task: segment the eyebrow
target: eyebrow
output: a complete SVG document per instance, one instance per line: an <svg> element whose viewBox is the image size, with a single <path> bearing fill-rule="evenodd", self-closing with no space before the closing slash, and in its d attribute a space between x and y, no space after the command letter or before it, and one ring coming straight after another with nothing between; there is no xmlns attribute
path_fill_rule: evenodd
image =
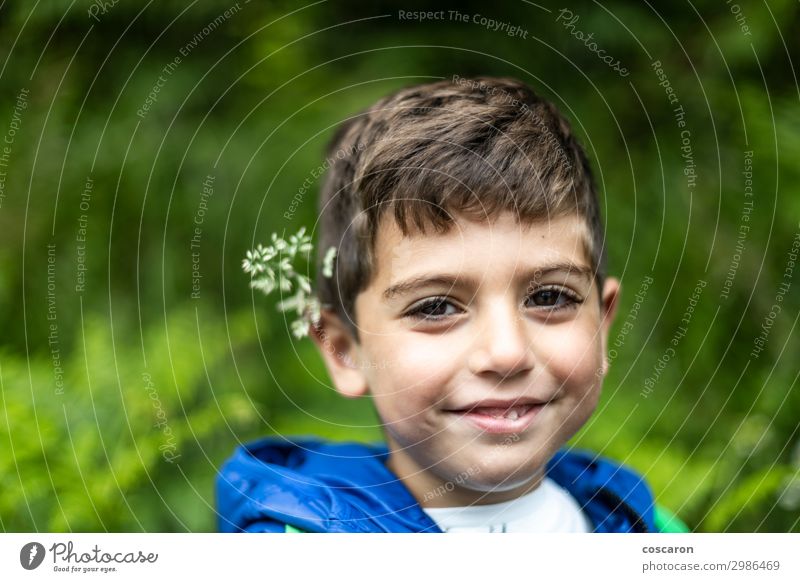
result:
<svg viewBox="0 0 800 582"><path fill-rule="evenodd" d="M383 292L385 302L420 289L433 286L445 286L459 288L477 286L474 279L467 277L460 277L448 274L433 273L419 275L392 285ZM589 267L569 262L562 262L529 269L518 275L517 280L535 281L545 276L561 272L568 276L573 275L591 281L594 276L594 271Z"/></svg>

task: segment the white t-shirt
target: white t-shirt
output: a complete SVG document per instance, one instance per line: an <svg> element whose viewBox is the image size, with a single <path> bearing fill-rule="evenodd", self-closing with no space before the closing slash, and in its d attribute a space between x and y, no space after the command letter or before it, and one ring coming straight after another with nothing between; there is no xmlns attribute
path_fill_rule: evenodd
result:
<svg viewBox="0 0 800 582"><path fill-rule="evenodd" d="M592 532L593 526L574 498L560 486L548 478L544 478L535 490L516 499L496 504L438 508L422 508L445 533L469 532L513 533L517 532L536 533L568 532L583 533Z"/></svg>

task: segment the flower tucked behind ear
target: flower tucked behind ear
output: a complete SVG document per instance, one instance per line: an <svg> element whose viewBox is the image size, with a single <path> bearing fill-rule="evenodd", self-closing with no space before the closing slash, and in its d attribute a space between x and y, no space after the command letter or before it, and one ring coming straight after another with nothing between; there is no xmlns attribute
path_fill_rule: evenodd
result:
<svg viewBox="0 0 800 582"><path fill-rule="evenodd" d="M296 293L276 305L280 312L295 310L299 318L291 323L292 334L299 339L307 335L309 321L317 326L320 319L320 302L312 293L309 278L295 271L292 262L298 253L308 254L312 251L311 237L305 234L305 226L294 235L290 236L288 242L281 238L275 233L271 234L272 245L265 247L260 244L254 249L247 252L242 264L243 271L251 275L250 287L259 290L268 295L278 288L282 291L289 292L296 286ZM323 275L330 278L333 274L333 264L336 254L336 247L332 246L327 250L323 263Z"/></svg>

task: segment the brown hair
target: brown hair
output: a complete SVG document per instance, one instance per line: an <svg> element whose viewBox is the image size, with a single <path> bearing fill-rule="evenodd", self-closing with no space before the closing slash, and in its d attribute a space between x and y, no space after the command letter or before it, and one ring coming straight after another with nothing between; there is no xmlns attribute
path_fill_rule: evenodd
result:
<svg viewBox="0 0 800 582"><path fill-rule="evenodd" d="M368 286L374 273L374 245L380 220L389 210L405 236L414 225L424 234L429 224L438 232L447 232L456 213L479 221L507 209L526 223L575 212L586 221L590 235L586 245L599 286L603 284L605 261L603 232L596 190L586 156L569 124L554 105L535 94L531 88L516 79L484 77L468 79L458 78L404 88L382 99L358 115L346 120L336 131L327 149L330 163L319 199L320 225L317 270L317 293L322 305L334 309L359 341L354 306L357 295ZM322 277L323 256L331 245L337 248L333 278Z"/></svg>

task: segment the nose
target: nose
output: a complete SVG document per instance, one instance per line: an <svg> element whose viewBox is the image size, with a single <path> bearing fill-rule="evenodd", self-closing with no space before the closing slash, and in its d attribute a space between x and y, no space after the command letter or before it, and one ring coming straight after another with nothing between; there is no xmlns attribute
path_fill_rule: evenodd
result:
<svg viewBox="0 0 800 582"><path fill-rule="evenodd" d="M476 375L495 374L505 379L530 370L534 368L534 354L532 349L529 324L514 305L497 304L484 313L475 331L476 335L469 359L470 370Z"/></svg>

